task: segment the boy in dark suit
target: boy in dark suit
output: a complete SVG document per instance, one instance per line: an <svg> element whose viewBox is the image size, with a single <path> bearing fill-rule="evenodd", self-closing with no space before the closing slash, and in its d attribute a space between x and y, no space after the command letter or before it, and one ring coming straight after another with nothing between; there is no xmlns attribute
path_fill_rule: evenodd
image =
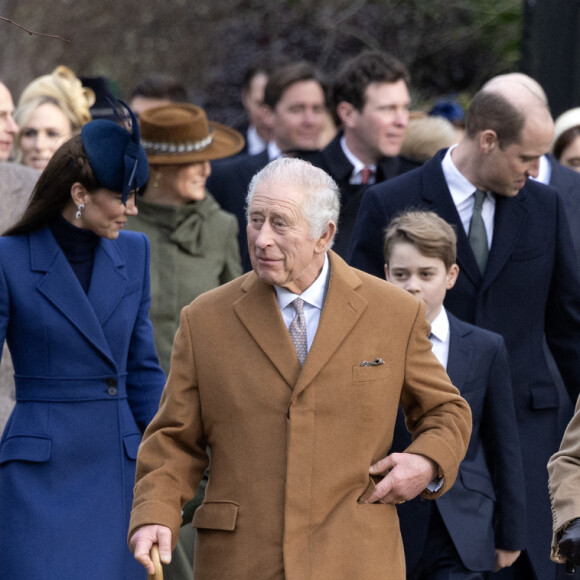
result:
<svg viewBox="0 0 580 580"><path fill-rule="evenodd" d="M459 270L456 262L456 236L452 227L433 212L409 211L394 219L388 227L384 241L385 271L387 280L426 302L426 318L431 324L431 338L434 353L447 371L453 383L472 407L473 429L467 455L461 465L456 483L447 495L432 503L415 499L398 508L405 551L408 579L419 580L450 578L468 580L479 580L487 577L487 573L513 564L524 547L525 523L524 474L506 349L502 336L461 321L446 311L442 304L446 293L455 283ZM410 444L411 440L400 412L391 451L402 451Z"/></svg>

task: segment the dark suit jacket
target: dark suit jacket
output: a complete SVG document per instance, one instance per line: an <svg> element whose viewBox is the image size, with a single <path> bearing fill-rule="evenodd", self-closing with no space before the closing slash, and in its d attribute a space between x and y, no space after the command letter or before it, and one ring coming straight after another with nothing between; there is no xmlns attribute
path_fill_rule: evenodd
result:
<svg viewBox="0 0 580 580"><path fill-rule="evenodd" d="M473 429L466 457L461 464L457 479L452 489L434 503L418 498L398 507L399 516L408 571L417 565L428 539L429 519L433 509L438 510L464 566L472 571L490 571L494 569L494 548L515 550L524 548L526 523L525 483L507 353L502 337L461 321L448 312L450 327L449 356L447 370L450 379L470 405L472 413ZM403 451L411 442L411 437L404 424L403 414L399 412L392 451Z"/></svg>
<svg viewBox="0 0 580 580"><path fill-rule="evenodd" d="M327 172L338 184L341 196L341 205L339 219L338 230L334 240L333 250L344 258L346 257L355 221L364 191L370 186L366 185L354 185L349 183L354 168L344 153L340 144L343 134L340 130L335 137L323 150L315 152L301 152L298 156L308 161ZM377 165L376 184L418 167L419 163L403 157L399 156L390 158L382 158Z"/></svg>
<svg viewBox="0 0 580 580"><path fill-rule="evenodd" d="M550 541L551 517L547 487L546 462L558 447L561 437L558 421L559 397L543 351L544 333L572 400L576 400L580 389L580 280L577 263L562 198L554 189L531 181L513 198L497 196L493 241L485 275L481 276L442 172L441 161L446 151L442 151L418 169L367 190L359 211L350 251L350 264L379 276L383 276L382 231L393 216L406 209L419 208L435 211L455 227L458 237L458 262L460 269L457 285L446 294L445 307L461 319L499 333L504 337L509 355L527 486L526 490L529 509L527 548L539 577L549 579L554 572L545 553Z"/></svg>
<svg viewBox="0 0 580 580"><path fill-rule="evenodd" d="M560 192L566 208L572 236L577 255L580 256L580 173L579 173L561 165L553 155L549 154L548 157L550 163L551 169L550 185Z"/></svg>
<svg viewBox="0 0 580 580"><path fill-rule="evenodd" d="M212 173L207 183L208 190L224 210L234 214L238 220L239 228L238 237L242 266L245 272L252 270L248 248L246 230L246 198L250 181L255 174L269 163L268 150L261 153L256 155L243 155L212 164Z"/></svg>

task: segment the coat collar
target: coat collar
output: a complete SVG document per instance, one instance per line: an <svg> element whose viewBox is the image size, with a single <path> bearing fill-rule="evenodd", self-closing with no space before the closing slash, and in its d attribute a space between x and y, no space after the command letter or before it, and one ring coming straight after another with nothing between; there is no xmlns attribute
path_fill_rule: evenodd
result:
<svg viewBox="0 0 580 580"><path fill-rule="evenodd" d="M38 291L73 324L86 339L90 342L110 361L114 361L102 327L112 314L123 296L128 283L125 271L125 261L114 242L106 239L101 239L96 249L92 275L88 295L84 292L64 254L58 245L48 227L30 234L31 265L33 270L45 273L37 285Z"/></svg>
<svg viewBox="0 0 580 580"><path fill-rule="evenodd" d="M450 328L449 356L446 370L454 386L461 392L465 383L470 369L474 346L469 337L473 332L470 326L464 323L447 311Z"/></svg>
<svg viewBox="0 0 580 580"><path fill-rule="evenodd" d="M243 295L234 305L235 312L254 339L278 370L293 391L292 399L296 398L314 379L320 371L334 354L367 307L367 302L356 290L361 283L360 279L337 254L331 251L329 255L330 261L330 281L317 332L304 366L300 367L291 339L282 319L273 287L260 281L255 274L249 275L242 285Z"/></svg>

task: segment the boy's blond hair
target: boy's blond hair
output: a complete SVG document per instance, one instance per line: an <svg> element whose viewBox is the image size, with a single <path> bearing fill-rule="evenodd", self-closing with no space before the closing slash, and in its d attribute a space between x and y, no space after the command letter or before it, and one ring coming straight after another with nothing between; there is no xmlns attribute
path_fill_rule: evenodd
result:
<svg viewBox="0 0 580 580"><path fill-rule="evenodd" d="M410 210L393 219L387 227L384 240L384 258L388 266L394 246L400 242L411 243L423 256L442 260L447 270L456 262L456 249L457 237L452 226L434 212Z"/></svg>

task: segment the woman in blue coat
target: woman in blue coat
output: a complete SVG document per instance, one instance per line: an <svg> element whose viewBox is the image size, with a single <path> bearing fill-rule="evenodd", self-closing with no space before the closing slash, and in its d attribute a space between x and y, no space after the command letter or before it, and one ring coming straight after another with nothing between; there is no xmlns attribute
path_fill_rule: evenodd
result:
<svg viewBox="0 0 580 580"><path fill-rule="evenodd" d="M149 245L145 235L121 231L128 215L136 214L135 191L145 185L149 173L146 155L139 143L138 127L133 117L132 132L111 121L95 120L57 151L42 174L23 218L0 238L0 346L6 338L14 363L17 402L0 441L0 579L121 579L144 578L146 572L136 563L125 545L134 479L135 459L143 430L156 412L165 377L157 361L149 315Z"/></svg>

